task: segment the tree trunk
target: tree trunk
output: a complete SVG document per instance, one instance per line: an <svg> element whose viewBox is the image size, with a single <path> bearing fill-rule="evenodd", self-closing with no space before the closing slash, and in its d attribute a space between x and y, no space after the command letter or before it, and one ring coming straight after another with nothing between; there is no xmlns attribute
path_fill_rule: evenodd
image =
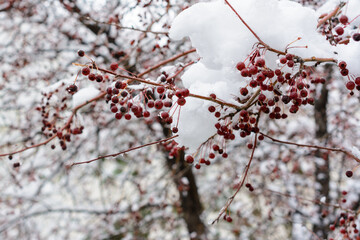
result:
<svg viewBox="0 0 360 240"><path fill-rule="evenodd" d="M325 73L327 74L327 78L325 83L322 87L320 97L315 101L314 118L315 116L316 131L315 136L322 144L326 144L328 136L327 125L327 109L328 95L327 82L330 81L332 73L332 66L326 64L325 69ZM321 159L324 161L316 160L315 163L315 181L316 199L320 200L321 198L325 197L328 204L329 202L329 184L330 180L329 169L329 155L323 151L318 150L315 152L315 156L317 159ZM326 216L327 210L325 206L319 204L318 212L317 215L322 217L318 218L318 222L313 225L313 232L318 236L323 239L327 239L328 234L329 230L329 225L328 220Z"/></svg>
<svg viewBox="0 0 360 240"><path fill-rule="evenodd" d="M182 216L187 226L190 235L190 239L196 240L199 239L206 239L206 228L200 217L203 209L200 200L196 183L195 177L192 170L191 166L188 165L185 160L185 155L183 150L179 150L176 158L171 158L167 157L167 164L170 170L173 171L173 179L178 189L180 198L182 212ZM182 189L180 178L186 178L188 183L186 191ZM171 136L171 132L169 128L164 127L164 135L167 137Z"/></svg>

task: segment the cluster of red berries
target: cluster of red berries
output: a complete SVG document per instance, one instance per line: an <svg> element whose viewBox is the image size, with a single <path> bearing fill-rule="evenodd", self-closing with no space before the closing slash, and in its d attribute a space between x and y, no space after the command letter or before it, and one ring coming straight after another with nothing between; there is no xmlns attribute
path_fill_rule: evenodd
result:
<svg viewBox="0 0 360 240"><path fill-rule="evenodd" d="M327 40L332 44L334 45L339 44L346 44L350 41L350 37L355 41L360 41L360 33L356 32L352 34L352 36L348 35L350 34L345 34L345 28L347 28L351 22L346 15L340 15L329 20L321 26L321 30L324 35L325 35Z"/></svg>
<svg viewBox="0 0 360 240"><path fill-rule="evenodd" d="M343 239L360 239L359 232L359 228L358 230L357 225L355 222L355 217L353 214L349 213L342 212L337 220L333 223L329 225L329 229L332 231L336 231L336 228L339 227L339 233L343 235ZM342 195L345 197L348 193L346 191L342 191ZM328 238L331 239L333 238Z"/></svg>
<svg viewBox="0 0 360 240"><path fill-rule="evenodd" d="M169 154L168 156L171 158L176 158L178 156L179 152L179 150L184 150L184 147L179 147L177 142L175 141L170 141L172 142L167 142L163 143L163 145L166 151L170 153Z"/></svg>
<svg viewBox="0 0 360 240"><path fill-rule="evenodd" d="M317 77L314 79L309 71L302 70L299 74L291 75L291 73L285 73L278 69L272 70L267 68L263 58L251 56L248 67L247 68L244 62L239 62L235 67L242 73L240 74L244 77L250 78L248 85L252 88L260 88L261 92L258 97L257 102L260 107L260 110L266 114L269 114L270 119L278 119L287 118L287 114L283 113L278 103L280 98L284 104L292 103L292 104L289 110L290 113L296 113L301 105L314 104L314 99L309 96L311 91L309 83L317 84L318 83L325 83L325 79ZM280 63L289 67L293 67L297 61L295 57L291 54L286 54L286 56L279 58ZM240 89L240 94L243 96L247 96L249 92L246 86ZM287 86L288 89L286 93L282 93L279 86ZM266 97L265 91L273 92L273 97ZM252 61L251 59L257 59Z"/></svg>

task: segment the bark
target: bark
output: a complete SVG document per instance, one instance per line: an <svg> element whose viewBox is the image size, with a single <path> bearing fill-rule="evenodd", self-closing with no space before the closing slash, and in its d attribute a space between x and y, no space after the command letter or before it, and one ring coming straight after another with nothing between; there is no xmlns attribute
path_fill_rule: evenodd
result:
<svg viewBox="0 0 360 240"><path fill-rule="evenodd" d="M185 155L183 150L179 150L177 158L166 158L168 168L173 172L173 178L174 182L179 190L180 202L181 202L182 216L187 226L189 234L192 236L192 233L196 233L196 237L190 238L194 240L201 239L206 239L206 228L200 217L203 209L198 192L196 181L191 167L186 163L185 159ZM180 178L186 178L188 182L188 187L187 191L183 191L179 188L180 186ZM163 127L165 137L171 136L171 132L169 128Z"/></svg>
<svg viewBox="0 0 360 240"><path fill-rule="evenodd" d="M327 141L328 136L327 125L327 111L328 95L327 82L330 81L332 73L332 65L325 65L325 72L327 75L326 83L322 86L321 93L320 97L315 101L315 106L314 113L316 128L315 136L321 143L325 145ZM329 155L323 151L317 150L315 153L315 157L324 161L315 161L315 177L316 199L320 200L319 199L326 196L326 202L329 203L329 184L330 180L329 167ZM318 212L317 215L321 217L319 217L318 222L313 225L313 232L318 236L323 239L327 239L329 231L329 225L328 220L326 216L327 208L319 204Z"/></svg>

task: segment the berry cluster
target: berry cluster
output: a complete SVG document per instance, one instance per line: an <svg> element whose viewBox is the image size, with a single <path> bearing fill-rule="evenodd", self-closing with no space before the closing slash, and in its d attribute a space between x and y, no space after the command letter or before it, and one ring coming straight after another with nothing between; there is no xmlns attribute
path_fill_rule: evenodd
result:
<svg viewBox="0 0 360 240"><path fill-rule="evenodd" d="M336 16L331 18L322 25L321 28L322 33L326 36L326 38L332 45L343 44L348 44L351 39L355 41L360 41L360 33L351 30L345 31L349 26L350 23L356 19L349 20L347 16L343 14L343 15Z"/></svg>

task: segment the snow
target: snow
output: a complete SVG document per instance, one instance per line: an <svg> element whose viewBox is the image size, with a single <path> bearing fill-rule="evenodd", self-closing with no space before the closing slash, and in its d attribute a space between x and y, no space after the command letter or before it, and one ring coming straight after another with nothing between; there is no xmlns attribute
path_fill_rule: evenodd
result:
<svg viewBox="0 0 360 240"><path fill-rule="evenodd" d="M222 0L196 4L182 12L176 17L170 30L170 37L177 41L188 36L202 59L187 69L182 78L184 86L189 89L191 93L207 96L211 93L215 93L219 98L231 103L236 103L233 97L238 95L239 89L248 83L235 68L236 64L240 61L244 61L251 52L258 41L233 12ZM239 1L231 0L230 2L236 10L261 39L267 44L274 48L284 51L288 45L300 37L302 38L289 46L307 46L307 48L292 48L287 51L302 57L334 57L334 47L330 46L323 36L317 33L316 29L318 13L311 9L290 1L264 0L251 0ZM177 141L182 145L188 147L190 151L194 151L207 139L217 132L214 126L217 119L206 110L209 104L201 100L188 98L187 103L181 110L179 121L179 137ZM276 66L277 54L267 51L264 58L268 67L274 69Z"/></svg>
<svg viewBox="0 0 360 240"><path fill-rule="evenodd" d="M357 147L353 146L351 150L351 153L356 157L360 159L360 151Z"/></svg>
<svg viewBox="0 0 360 240"><path fill-rule="evenodd" d="M74 108L97 96L99 95L100 91L94 87L93 86L89 86L81 89L73 95L72 104L73 108Z"/></svg>

